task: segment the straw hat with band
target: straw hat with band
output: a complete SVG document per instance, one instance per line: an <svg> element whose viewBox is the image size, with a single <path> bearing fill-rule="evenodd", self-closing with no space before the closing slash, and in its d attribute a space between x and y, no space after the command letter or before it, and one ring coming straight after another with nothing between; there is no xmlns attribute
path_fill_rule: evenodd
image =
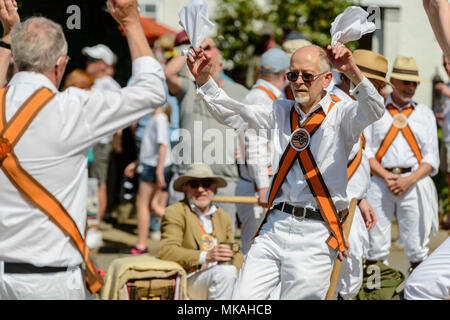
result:
<svg viewBox="0 0 450 320"><path fill-rule="evenodd" d="M174 182L173 189L177 191L183 192L182 187L192 180L197 180L208 179L213 180L217 184L219 188L228 186L226 180L219 176L214 175L214 174L210 168L207 164L199 163L195 163L190 166L185 174L177 178Z"/></svg>
<svg viewBox="0 0 450 320"><path fill-rule="evenodd" d="M398 56L395 60L392 72L391 71L390 77L395 79L407 81L418 82L428 81L429 80L419 77L417 65L415 59L412 57Z"/></svg>
<svg viewBox="0 0 450 320"><path fill-rule="evenodd" d="M353 56L356 64L360 70L363 75L370 79L380 80L392 87L394 86L386 79L386 77L388 70L388 62L386 58L382 55L369 50L358 49L353 52Z"/></svg>

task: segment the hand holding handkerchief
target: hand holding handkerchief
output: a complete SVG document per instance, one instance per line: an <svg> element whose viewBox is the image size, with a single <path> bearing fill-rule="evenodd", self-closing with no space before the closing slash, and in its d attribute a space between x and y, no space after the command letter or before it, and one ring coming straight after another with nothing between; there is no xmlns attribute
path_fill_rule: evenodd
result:
<svg viewBox="0 0 450 320"><path fill-rule="evenodd" d="M209 15L208 8L204 0L193 0L187 5L179 12L180 24L185 30L193 48L196 50L200 47L201 43L206 39L214 25L209 19ZM188 52L184 52L181 54L186 55L191 54Z"/></svg>
<svg viewBox="0 0 450 320"><path fill-rule="evenodd" d="M330 31L332 40L331 41L331 46L334 47L338 41L344 44L353 41L358 40L365 34L373 32L376 30L376 25L372 22L367 22L368 13L360 7L356 6L351 6L346 9L343 13L339 14L331 25Z"/></svg>

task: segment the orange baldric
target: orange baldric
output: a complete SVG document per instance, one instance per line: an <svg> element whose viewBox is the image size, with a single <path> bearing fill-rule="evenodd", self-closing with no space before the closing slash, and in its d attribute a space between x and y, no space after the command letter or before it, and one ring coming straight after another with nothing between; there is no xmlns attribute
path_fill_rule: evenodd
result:
<svg viewBox="0 0 450 320"><path fill-rule="evenodd" d="M266 88L262 86L259 86L255 88L263 91L270 97L272 101L276 101L277 100L275 96L271 91Z"/></svg>
<svg viewBox="0 0 450 320"><path fill-rule="evenodd" d="M411 105L400 112L400 111L391 104L386 107L394 119L393 123L391 127L380 145L375 157L377 161L381 163L381 160L385 154L396 137L399 131L401 131L405 138L407 142L411 148L419 163L421 163L422 159L422 155L416 139L407 122L403 124L401 123L397 124L398 126L395 125L395 121L399 121L394 116L401 114L407 119L414 109ZM403 125L402 129L399 127Z"/></svg>
<svg viewBox="0 0 450 320"><path fill-rule="evenodd" d="M366 142L365 138L363 134L361 134L360 139L360 147L357 153L354 158L350 161L349 162L347 166L347 173L348 181L351 179L353 175L356 171L360 164L362 160L362 154L363 150L365 147Z"/></svg>
<svg viewBox="0 0 450 320"><path fill-rule="evenodd" d="M36 180L25 171L22 167L19 160L14 152L14 147L18 142L26 130L39 112L53 98L54 94L50 89L42 88L33 93L10 120L8 123L6 120L6 97L7 87L0 90L1 99L0 114L0 167L6 176L25 199L34 206L39 209L71 239L81 254L85 263L86 275L86 283L89 291L92 293L98 292L101 288L103 284L103 279L97 271L94 264L89 255L89 250L74 221L67 211L57 199Z"/></svg>
<svg viewBox="0 0 450 320"><path fill-rule="evenodd" d="M296 159L298 160L304 176L320 210L322 216L331 234L326 243L335 250L346 251L343 240L342 223L339 216L328 189L314 159L309 146L305 149L301 151L295 150L289 142L280 160L278 172L274 175L270 189L268 199L269 210L266 213L265 219L261 225L262 226L267 218L268 213L278 192L285 180ZM309 116L301 127L307 131L311 138L322 123L326 116L322 108L319 108ZM299 128L299 116L294 107L291 108L291 127L292 133ZM337 97L331 94L332 101L328 109L328 113L334 105L341 100Z"/></svg>

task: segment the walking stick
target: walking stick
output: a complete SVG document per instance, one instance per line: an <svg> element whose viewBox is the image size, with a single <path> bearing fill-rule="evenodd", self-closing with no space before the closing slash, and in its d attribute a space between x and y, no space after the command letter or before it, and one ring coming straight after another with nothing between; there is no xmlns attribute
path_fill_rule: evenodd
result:
<svg viewBox="0 0 450 320"><path fill-rule="evenodd" d="M330 280L330 286L326 295L325 300L332 300L333 298L339 277L343 261L339 260L341 259L336 258L332 272ZM343 231L347 239L348 239L349 234L354 216L355 210L356 210L357 200L356 198L352 198L349 208L349 212L348 216L343 225Z"/></svg>
<svg viewBox="0 0 450 320"><path fill-rule="evenodd" d="M258 200L256 197L248 196L216 196L213 198L213 202L224 203L234 203L253 204L258 204Z"/></svg>

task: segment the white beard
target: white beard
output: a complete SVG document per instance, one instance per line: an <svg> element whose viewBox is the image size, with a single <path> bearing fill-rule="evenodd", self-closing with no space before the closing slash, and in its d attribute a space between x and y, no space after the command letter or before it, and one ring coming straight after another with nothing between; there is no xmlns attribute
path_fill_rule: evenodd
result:
<svg viewBox="0 0 450 320"><path fill-rule="evenodd" d="M303 104L307 104L310 100L310 96L305 94L306 95L300 95L294 94L294 97L296 101L297 102L302 105Z"/></svg>

